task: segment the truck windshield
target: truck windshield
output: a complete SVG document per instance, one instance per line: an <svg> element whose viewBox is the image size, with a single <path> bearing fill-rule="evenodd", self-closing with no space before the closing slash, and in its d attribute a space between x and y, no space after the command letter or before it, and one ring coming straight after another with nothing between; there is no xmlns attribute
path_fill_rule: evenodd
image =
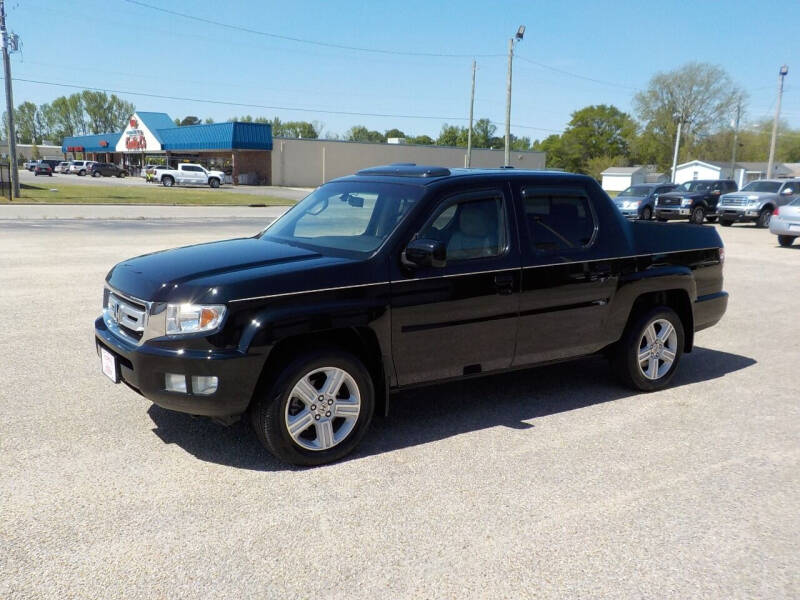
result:
<svg viewBox="0 0 800 600"><path fill-rule="evenodd" d="M762 192L777 193L781 186L781 182L763 181L753 181L742 188L742 192L750 191L751 192Z"/></svg>
<svg viewBox="0 0 800 600"><path fill-rule="evenodd" d="M359 255L369 254L376 250L409 212L422 195L423 189L415 186L374 182L357 182L347 181L323 185L278 219L261 234L262 239L292 244L322 251L326 249Z"/></svg>
<svg viewBox="0 0 800 600"><path fill-rule="evenodd" d="M650 191L650 187L646 186L631 186L619 194L618 197L640 197L647 196Z"/></svg>
<svg viewBox="0 0 800 600"><path fill-rule="evenodd" d="M708 191L711 187L711 182L701 181L689 181L681 185L683 191L695 192L699 192Z"/></svg>

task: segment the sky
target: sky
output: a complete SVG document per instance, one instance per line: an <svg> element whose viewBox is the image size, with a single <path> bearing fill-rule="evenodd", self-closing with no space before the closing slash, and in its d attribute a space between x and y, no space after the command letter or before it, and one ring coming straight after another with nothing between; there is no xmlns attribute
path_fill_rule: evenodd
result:
<svg viewBox="0 0 800 600"><path fill-rule="evenodd" d="M746 121L772 117L776 105L778 68L788 63L781 114L794 127L800 127L800 0L594 1L480 1L438 2L434 0L375 1L169 0L6 0L8 29L21 36L22 52L11 55L15 105L27 100L40 104L87 87L116 92L141 110L166 112L174 118L190 115L222 121L244 114L321 122L325 133L341 134L355 124L383 131L396 127L410 135L437 135L443 123L467 125L472 59L478 62L474 118L488 117L504 130L508 41L523 23L527 27L524 40L516 46L513 73L512 134L538 139L563 131L573 111L591 104L611 104L632 113L632 98L657 72L672 70L691 60L721 65L747 94ZM145 4L240 28L233 29L152 9ZM321 45L272 37L276 36L314 41Z"/></svg>

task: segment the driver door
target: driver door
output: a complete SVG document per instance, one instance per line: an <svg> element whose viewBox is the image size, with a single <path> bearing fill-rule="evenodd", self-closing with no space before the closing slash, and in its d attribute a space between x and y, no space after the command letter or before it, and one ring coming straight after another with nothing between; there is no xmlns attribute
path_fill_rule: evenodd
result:
<svg viewBox="0 0 800 600"><path fill-rule="evenodd" d="M405 385L509 368L513 359L518 320L521 266L516 229L507 185L495 187L456 190L439 198L424 225L407 239L434 239L447 245L446 267L421 267L398 270L392 281L392 349L399 385ZM393 261L399 265L402 257L394 256Z"/></svg>

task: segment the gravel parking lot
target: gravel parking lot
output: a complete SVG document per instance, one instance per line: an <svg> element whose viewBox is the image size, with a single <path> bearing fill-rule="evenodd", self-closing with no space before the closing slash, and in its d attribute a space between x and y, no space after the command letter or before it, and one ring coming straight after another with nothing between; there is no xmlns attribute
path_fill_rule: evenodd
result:
<svg viewBox="0 0 800 600"><path fill-rule="evenodd" d="M386 598L521 597L796 598L800 595L800 321L800 246L782 249L770 233L747 226L719 229L727 245L726 288L732 295L727 315L719 325L697 335L697 350L685 358L670 390L643 396L618 387L601 358L408 392L394 398L389 418L379 418L354 455L337 464L309 470L291 469L273 460L243 423L226 429L207 421L165 411L101 376L91 325L100 311L102 280L110 265L131 255L178 245L254 233L264 222L250 219L167 221L0 220L0 329L3 333L0 366L0 598Z"/></svg>

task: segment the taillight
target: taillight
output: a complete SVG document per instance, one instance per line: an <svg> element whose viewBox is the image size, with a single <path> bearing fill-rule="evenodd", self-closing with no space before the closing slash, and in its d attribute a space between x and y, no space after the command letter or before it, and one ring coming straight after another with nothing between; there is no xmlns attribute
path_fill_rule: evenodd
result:
<svg viewBox="0 0 800 600"><path fill-rule="evenodd" d="M779 215L779 212L780 208L778 207L776 207L773 212L773 216L775 216Z"/></svg>
<svg viewBox="0 0 800 600"><path fill-rule="evenodd" d="M719 248L719 260L721 265L724 265L725 257L725 249L723 248Z"/></svg>

